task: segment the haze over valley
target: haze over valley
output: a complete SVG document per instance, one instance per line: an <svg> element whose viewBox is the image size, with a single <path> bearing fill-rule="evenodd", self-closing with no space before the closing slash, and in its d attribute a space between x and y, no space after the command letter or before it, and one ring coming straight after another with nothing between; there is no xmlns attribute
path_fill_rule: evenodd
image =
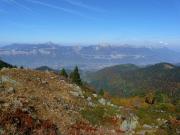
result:
<svg viewBox="0 0 180 135"><path fill-rule="evenodd" d="M54 69L59 69L64 68L71 69L77 65L83 70L97 70L109 66L121 64L129 64L129 63L143 66L163 62L167 62L175 64L179 63L180 53L163 46L155 47L157 46L145 46L121 45L113 45L109 44L82 46L68 46L55 44L51 43L37 44L14 44L0 47L0 59L4 60L13 65L22 66L32 68L37 68L43 66L47 66Z"/></svg>

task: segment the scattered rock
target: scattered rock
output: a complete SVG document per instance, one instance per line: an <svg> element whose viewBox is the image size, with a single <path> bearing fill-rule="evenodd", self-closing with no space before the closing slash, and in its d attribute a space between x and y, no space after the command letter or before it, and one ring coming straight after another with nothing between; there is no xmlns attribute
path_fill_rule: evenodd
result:
<svg viewBox="0 0 180 135"><path fill-rule="evenodd" d="M120 128L122 129L120 130L127 132L128 131L132 131L136 128L139 123L138 121L138 117L133 115L131 115L125 119L122 123Z"/></svg>
<svg viewBox="0 0 180 135"><path fill-rule="evenodd" d="M93 94L88 97L84 98L84 95L86 95L86 90L83 91L81 87L77 86L78 85L68 83L68 80L60 80L58 75L51 73L40 72L27 69L28 70L8 70L8 72L3 72L0 78L0 82L9 82L4 84L0 84L0 91L5 91L9 93L15 93L13 94L8 94L0 93L2 96L2 102L0 98L0 104L2 112L0 110L0 117L1 113L6 114L10 114L10 117L6 118L12 118L14 124L23 128L19 130L27 131L27 135L29 133L27 127L33 130L36 135L37 131L33 126L34 122L40 131L37 133L42 134L47 134L56 135L55 133L57 128L61 131L63 135L67 135L70 127L71 127L73 133L87 135L116 135L129 133L134 134L134 130L138 124L138 119L134 116L128 116L122 120L122 118L125 108L120 116L119 111L113 115L114 117L109 116L107 109L115 109L119 110L119 106L113 104L106 98L98 98L98 94ZM102 119L107 122L107 124L111 123L116 124L107 128L107 127L102 124L101 126L92 126L90 121L82 116L81 111L85 108L94 109L93 113L95 113L92 118L96 118L97 113L101 115L101 111L105 113ZM11 85L19 83L21 85ZM57 123L57 127L56 127L53 123ZM0 129L1 127L1 118L0 120ZM45 121L47 120L51 120L53 122ZM9 130L4 130L4 126L2 131L7 131ZM75 123L81 121L83 123ZM42 131L50 131L47 133ZM53 91L46 91L50 89ZM101 108L94 108L99 106ZM16 112L19 108L21 110ZM122 130L119 130L121 126Z"/></svg>
<svg viewBox="0 0 180 135"><path fill-rule="evenodd" d="M44 84L48 84L48 81L44 80L42 80L41 83Z"/></svg>
<svg viewBox="0 0 180 135"><path fill-rule="evenodd" d="M103 105L106 105L106 100L103 98L102 98L98 100L99 103Z"/></svg>
<svg viewBox="0 0 180 135"><path fill-rule="evenodd" d="M3 107L9 107L11 105L9 103L5 103L4 102Z"/></svg>
<svg viewBox="0 0 180 135"><path fill-rule="evenodd" d="M19 101L21 100L17 100L17 99L13 101L13 107L16 108L22 108L23 106L23 104Z"/></svg>
<svg viewBox="0 0 180 135"><path fill-rule="evenodd" d="M9 87L6 91L6 93L11 94L15 93L15 89L13 87Z"/></svg>
<svg viewBox="0 0 180 135"><path fill-rule="evenodd" d="M5 71L9 69L5 67L4 66L1 70L1 71Z"/></svg>
<svg viewBox="0 0 180 135"><path fill-rule="evenodd" d="M109 106L111 106L112 105L110 101L108 101L107 104Z"/></svg>
<svg viewBox="0 0 180 135"><path fill-rule="evenodd" d="M78 92L70 91L70 93L71 95L76 97L80 97L82 95Z"/></svg>
<svg viewBox="0 0 180 135"><path fill-rule="evenodd" d="M68 104L64 104L63 106L65 110L70 110L70 106Z"/></svg>
<svg viewBox="0 0 180 135"><path fill-rule="evenodd" d="M97 94L93 94L92 93L93 97L97 98Z"/></svg>
<svg viewBox="0 0 180 135"><path fill-rule="evenodd" d="M83 93L80 87L76 85L69 85L71 86L73 91L70 91L70 94L76 97L79 97L84 98Z"/></svg>
<svg viewBox="0 0 180 135"><path fill-rule="evenodd" d="M95 104L91 102L88 102L88 106L93 107L95 107Z"/></svg>
<svg viewBox="0 0 180 135"><path fill-rule="evenodd" d="M145 124L143 126L144 129L152 129L153 127L153 126Z"/></svg>
<svg viewBox="0 0 180 135"><path fill-rule="evenodd" d="M88 97L87 100L89 102L92 100L91 97Z"/></svg>
<svg viewBox="0 0 180 135"><path fill-rule="evenodd" d="M8 76L1 76L0 81L0 83L8 82L13 84L17 84L18 83L14 80L9 78L11 77Z"/></svg>
<svg viewBox="0 0 180 135"><path fill-rule="evenodd" d="M167 120L159 118L158 117L157 121L159 125L162 125L166 123L167 121Z"/></svg>

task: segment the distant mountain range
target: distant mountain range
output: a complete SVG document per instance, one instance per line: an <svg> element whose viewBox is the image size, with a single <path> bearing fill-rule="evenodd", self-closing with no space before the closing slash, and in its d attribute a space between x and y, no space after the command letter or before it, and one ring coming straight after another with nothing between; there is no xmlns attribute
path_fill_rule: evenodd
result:
<svg viewBox="0 0 180 135"><path fill-rule="evenodd" d="M47 67L49 66L42 66L37 68L34 70L43 71L47 71L58 72L60 71Z"/></svg>
<svg viewBox="0 0 180 135"><path fill-rule="evenodd" d="M161 64L157 64L145 67L139 67L135 65L131 64L119 65L106 68L103 69L96 72L92 72L88 73L84 79L90 83L93 86L98 89L103 89L111 93L112 95L121 96L143 95L148 93L149 92L158 92L165 93L170 96L174 98L176 97L180 97L180 67L167 63L159 63Z"/></svg>
<svg viewBox="0 0 180 135"><path fill-rule="evenodd" d="M125 64L130 63L138 65L154 64L155 63L162 62L179 63L180 58L180 54L174 51L164 47L136 47L128 45L117 46L107 45L101 45L79 46L61 46L56 44L50 43L45 43L43 44L13 44L6 46L0 48L0 58L14 65L35 68L42 66L47 66L51 68L58 69L63 67L71 69L77 64L80 68L84 70L101 69L105 67L120 64Z"/></svg>

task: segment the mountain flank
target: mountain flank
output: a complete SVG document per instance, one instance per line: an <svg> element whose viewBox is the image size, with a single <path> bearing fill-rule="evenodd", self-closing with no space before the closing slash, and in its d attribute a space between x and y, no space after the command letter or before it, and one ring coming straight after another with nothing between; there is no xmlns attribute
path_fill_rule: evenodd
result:
<svg viewBox="0 0 180 135"><path fill-rule="evenodd" d="M101 89L107 90L110 93L114 95L125 96L141 95L145 95L146 93L151 91L154 92L161 92L165 93L170 96L174 97L174 98L179 96L180 84L180 69L179 67L172 64L166 63L161 63L157 64L144 67L140 67L131 64L119 65L106 68L103 69L93 73L92 72L88 74L86 80L92 85L96 88L100 90Z"/></svg>

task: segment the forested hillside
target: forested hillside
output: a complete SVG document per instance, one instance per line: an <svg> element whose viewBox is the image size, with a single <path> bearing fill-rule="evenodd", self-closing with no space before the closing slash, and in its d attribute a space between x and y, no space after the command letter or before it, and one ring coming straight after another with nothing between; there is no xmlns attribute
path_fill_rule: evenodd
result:
<svg viewBox="0 0 180 135"><path fill-rule="evenodd" d="M106 68L101 70L94 73L90 73L86 76L86 80L95 87L100 90L101 89L107 90L109 92L113 95L126 96L140 95L144 95L148 92L162 92L170 96L179 96L180 82L180 68L174 65L167 63L159 63L161 64L157 64L145 67L138 67L134 65L129 64L125 65L120 65Z"/></svg>
<svg viewBox="0 0 180 135"><path fill-rule="evenodd" d="M12 65L5 62L1 60L0 61L0 69L4 68L2 67L7 67L12 68L13 66Z"/></svg>

